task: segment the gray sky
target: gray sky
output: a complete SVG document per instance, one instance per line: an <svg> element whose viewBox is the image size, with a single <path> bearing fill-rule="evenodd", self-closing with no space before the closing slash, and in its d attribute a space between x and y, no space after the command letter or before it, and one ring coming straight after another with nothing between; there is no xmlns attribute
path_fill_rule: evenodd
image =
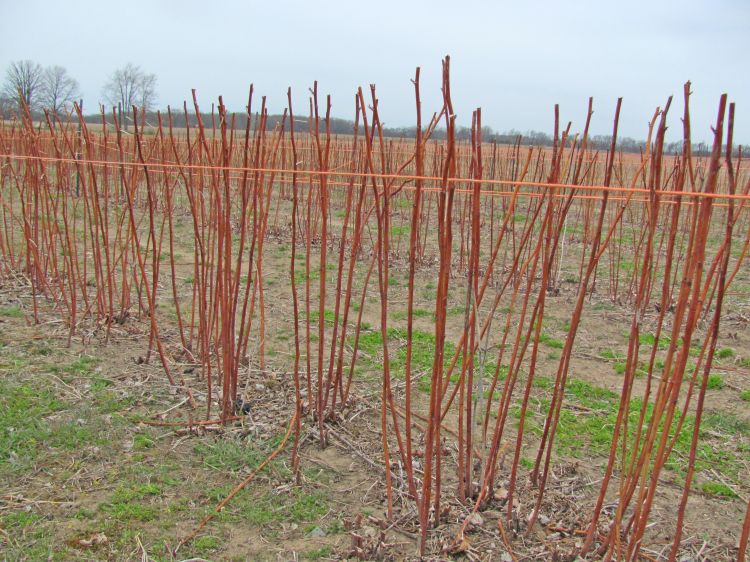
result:
<svg viewBox="0 0 750 562"><path fill-rule="evenodd" d="M620 134L645 139L649 117L673 93L669 138L675 140L681 137L682 84L692 80L691 114L695 141L710 140L720 94L726 92L737 105L735 139L750 143L750 0L641 0L497 1L466 0L419 2L382 0L377 2L319 1L210 2L206 0L109 2L104 0L68 1L0 0L0 73L10 61L29 58L44 65L63 64L79 82L88 109L100 100L102 86L113 69L131 61L158 76L158 106L180 106L195 87L204 109L221 93L230 109L242 111L251 81L257 93L268 96L270 112L283 111L287 85L292 87L297 114L307 111L307 89L317 78L321 94L332 94L334 116L353 119L356 87L376 83L382 119L389 127L414 125L413 77L416 66L421 66L424 114L440 109L440 58L450 53L452 62L452 93L460 124L469 125L473 108L482 107L484 124L501 131L510 129L552 131L554 103L560 103L562 120L573 120L573 130L582 130L588 96L594 96L593 134L609 134L617 96L624 96Z"/></svg>

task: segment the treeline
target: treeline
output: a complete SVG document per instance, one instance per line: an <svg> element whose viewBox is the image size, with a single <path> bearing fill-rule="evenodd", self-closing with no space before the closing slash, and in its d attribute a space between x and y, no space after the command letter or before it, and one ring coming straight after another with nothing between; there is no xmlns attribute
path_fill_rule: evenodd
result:
<svg viewBox="0 0 750 562"><path fill-rule="evenodd" d="M554 140L551 134L532 130L524 132L513 129L503 132L498 132L485 125L482 129L482 141L487 143L510 144L519 143L524 146L553 146ZM354 131L354 121L338 118L331 118L328 126L333 135L351 135ZM629 153L640 153L646 149L646 142L628 137L618 137L617 144L619 150ZM384 137L411 139L416 137L416 126L408 127L384 127L383 132ZM594 150L608 150L611 143L611 135L591 135L588 140L588 146ZM710 156L711 146L703 141L692 145L693 155ZM309 132L310 126L307 116L295 116L295 132ZM173 126L177 128L185 128L185 112L181 107L179 111L172 111ZM219 114L201 113L204 127L219 126ZM683 149L682 141L665 143L664 152L668 154L681 154ZM272 130L281 125L283 115L268 115L266 123L267 130ZM456 127L456 139L463 141L471 141L471 129L467 127ZM247 113L231 113L236 128L245 130ZM146 124L157 125L158 119L156 112L146 113ZM436 140L444 140L446 135L445 129L437 128L431 137ZM194 113L188 113L188 122L191 127L197 127L197 119ZM736 145L735 154L741 149L743 154L750 152L750 145ZM319 123L320 132L325 133L326 123L322 118ZM87 116L86 120L101 122L101 116ZM257 114L252 117L251 127L255 127L258 119ZM166 125L167 116L162 112L162 122ZM290 125L287 119L286 128Z"/></svg>
<svg viewBox="0 0 750 562"><path fill-rule="evenodd" d="M482 141L486 143L511 144L519 143L524 146L553 146L554 140L551 134L532 130L524 132L513 129L503 132L498 132L485 125L482 129ZM354 131L354 121L338 118L331 118L328 126L332 135L351 135ZM619 150L629 153L639 153L644 151L646 147L645 141L626 137L618 137L617 144ZM416 137L416 127L387 127L383 129L383 137L411 139ZM590 135L587 145L594 150L607 150L611 143L611 135ZM172 124L175 129L185 129L186 119L183 108L172 110ZM220 126L218 113L201 112L201 118L206 129ZM310 132L310 124L306 116L295 116L295 132L300 133ZM693 155L710 156L711 146L703 141L692 145ZM244 130L246 126L247 113L231 113L229 118L233 120L236 129ZM283 115L268 115L265 128L270 131L281 125ZM683 141L665 143L664 152L668 154L681 154ZM146 128L152 128L158 126L159 112L150 111L145 114ZM471 129L467 127L457 127L456 138L461 141L469 141L471 137ZM87 113L84 118L87 123L95 125L102 123L102 114ZM133 114L123 115L120 125L127 129L132 128ZM437 128L431 137L436 140L445 140L446 133L445 129ZM193 129L199 125L194 112L187 115L187 122ZM735 145L734 154L750 152L750 145ZM162 123L166 130L168 126L168 114L164 110L161 114ZM35 120L44 121L44 113L35 111L31 113ZM7 108L2 112L5 119L12 119L15 113ZM255 128L259 122L259 115L253 114L250 127ZM108 126L114 126L111 110L105 118ZM323 118L319 123L320 132L325 134L326 124ZM285 127L289 128L288 118Z"/></svg>

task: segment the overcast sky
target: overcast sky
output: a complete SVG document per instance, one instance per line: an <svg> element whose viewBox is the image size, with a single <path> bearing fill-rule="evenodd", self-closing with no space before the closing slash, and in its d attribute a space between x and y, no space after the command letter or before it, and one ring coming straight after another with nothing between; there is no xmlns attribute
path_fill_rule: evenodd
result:
<svg viewBox="0 0 750 562"><path fill-rule="evenodd" d="M89 109L102 99L101 88L112 70L130 61L158 76L158 106L180 106L195 87L203 109L221 94L231 110L242 111L250 82L259 94L268 96L271 113L283 111L288 85L292 87L297 113L307 110L307 90L317 78L321 94L332 94L334 116L353 119L356 87L376 83L382 120L389 126L414 125L413 77L416 66L422 67L423 112L439 110L441 57L451 54L453 103L460 124L469 125L473 108L482 107L484 123L499 131L512 129L552 132L554 103L560 103L562 120L573 120L573 130L582 130L588 96L594 96L593 134L609 134L617 96L624 96L621 134L645 139L648 121L657 106L663 106L669 94L675 96L669 121L672 141L681 136L682 86L687 79L694 85L691 101L694 141L709 140L721 92L737 103L735 139L750 143L750 0L522 1L385 1L367 2L311 0L303 1L226 2L190 0L109 2L104 0L67 1L0 0L0 72L17 59L32 59L43 65L62 64L80 83L85 104Z"/></svg>

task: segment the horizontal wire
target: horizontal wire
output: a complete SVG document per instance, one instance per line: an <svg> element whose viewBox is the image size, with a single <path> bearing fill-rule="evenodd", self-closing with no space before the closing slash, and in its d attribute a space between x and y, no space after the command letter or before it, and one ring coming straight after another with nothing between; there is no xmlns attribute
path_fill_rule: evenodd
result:
<svg viewBox="0 0 750 562"><path fill-rule="evenodd" d="M404 174L365 172L298 169L190 164L166 164L162 162L114 161L13 154L0 154L0 158L11 160L28 160L42 162L53 162L86 164L92 166L118 167L175 168L183 170L226 171L261 173L288 174L323 177L342 176L353 178L381 179L385 180L422 181L433 183L478 183L488 185L497 185L523 187L538 187L552 189L564 189L590 191L597 191L603 193L640 194L650 195L652 193L660 197L689 198L702 198L741 201L750 201L750 194L711 193L696 191L654 190L643 188L632 188L616 186L592 185L582 185L536 181L522 181L494 179L423 176ZM490 196L500 193L512 193L480 189L479 194ZM473 192L473 189L456 189L460 192Z"/></svg>

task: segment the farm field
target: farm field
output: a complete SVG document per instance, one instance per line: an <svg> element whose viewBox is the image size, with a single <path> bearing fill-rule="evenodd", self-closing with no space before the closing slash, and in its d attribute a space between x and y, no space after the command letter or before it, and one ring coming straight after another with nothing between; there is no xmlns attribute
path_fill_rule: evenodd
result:
<svg viewBox="0 0 750 562"><path fill-rule="evenodd" d="M7 559L27 560L463 559L472 560L738 560L743 556L750 527L750 194L749 168L731 144L734 106L720 100L711 157L691 155L688 84L681 116L669 102L652 116L645 153L625 155L617 150L617 108L610 151L587 148L588 123L576 134L556 119L554 148L482 143L481 110L474 113L471 142L456 141L448 61L444 63L443 106L417 117L417 139L384 139L375 94L358 93L354 134L335 137L326 132L327 106L315 87L301 117L290 104L280 127L266 129L267 112L251 97L252 127L238 129L221 104L210 124L193 108L198 125L175 130L168 114L148 133L118 131L119 115L91 131L75 117L38 124L26 119L0 124L0 548ZM687 123L682 155L663 154L667 118ZM414 93L420 108L419 72ZM430 138L439 126L445 139Z"/></svg>

